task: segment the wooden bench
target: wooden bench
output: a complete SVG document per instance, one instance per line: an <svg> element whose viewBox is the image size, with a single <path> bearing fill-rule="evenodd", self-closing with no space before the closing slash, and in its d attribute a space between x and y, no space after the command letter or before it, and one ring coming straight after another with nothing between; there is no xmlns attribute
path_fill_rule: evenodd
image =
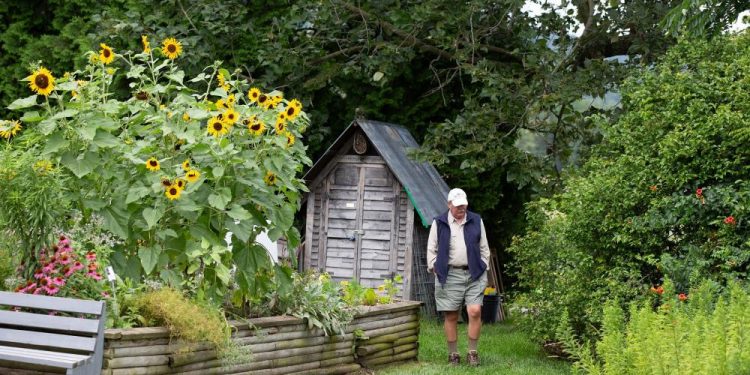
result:
<svg viewBox="0 0 750 375"><path fill-rule="evenodd" d="M54 372L69 374L101 374L104 338L105 302L5 292L0 292L0 373L5 374L12 373L23 374L27 373ZM52 312L69 313L64 316L48 315Z"/></svg>

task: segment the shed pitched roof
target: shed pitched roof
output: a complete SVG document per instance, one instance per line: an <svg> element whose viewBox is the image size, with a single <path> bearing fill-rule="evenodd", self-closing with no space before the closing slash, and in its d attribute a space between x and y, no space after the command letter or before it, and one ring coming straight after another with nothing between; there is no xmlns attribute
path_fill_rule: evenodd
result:
<svg viewBox="0 0 750 375"><path fill-rule="evenodd" d="M357 127L362 129L370 142L385 161L391 171L403 186L422 223L426 227L430 226L434 217L446 211L446 199L449 188L433 166L426 162L418 162L410 158L408 154L411 149L415 149L420 146L405 127L399 125L364 119L357 119L351 123L306 174L304 178L308 183L315 178L318 174L333 158L338 152L341 147L353 134Z"/></svg>

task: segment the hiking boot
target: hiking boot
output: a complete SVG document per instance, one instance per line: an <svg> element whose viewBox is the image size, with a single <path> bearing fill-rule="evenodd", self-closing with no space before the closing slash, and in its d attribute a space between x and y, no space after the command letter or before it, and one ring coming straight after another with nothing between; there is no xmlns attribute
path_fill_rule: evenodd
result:
<svg viewBox="0 0 750 375"><path fill-rule="evenodd" d="M478 352L474 350L467 352L467 361L470 366L479 366L480 362Z"/></svg>
<svg viewBox="0 0 750 375"><path fill-rule="evenodd" d="M454 365L459 365L460 363L460 354L458 353L451 353L449 356L449 364Z"/></svg>

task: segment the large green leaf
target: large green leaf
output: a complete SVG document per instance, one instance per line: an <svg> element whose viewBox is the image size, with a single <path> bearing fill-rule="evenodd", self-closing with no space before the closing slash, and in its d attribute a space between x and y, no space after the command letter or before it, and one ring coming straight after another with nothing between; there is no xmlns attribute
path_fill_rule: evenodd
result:
<svg viewBox="0 0 750 375"><path fill-rule="evenodd" d="M76 109L67 109L62 111L55 114L52 118L53 119L63 119L72 117L76 115L79 111Z"/></svg>
<svg viewBox="0 0 750 375"><path fill-rule="evenodd" d="M138 253L142 267L146 274L150 274L158 262L161 251L160 247L155 246L153 247L143 247L139 248Z"/></svg>
<svg viewBox="0 0 750 375"><path fill-rule="evenodd" d="M38 126L37 125L37 130L44 135L48 135L53 132L56 128L57 124L54 119L49 118L40 122Z"/></svg>
<svg viewBox="0 0 750 375"><path fill-rule="evenodd" d="M33 95L26 98L18 99L12 102L7 108L11 110L14 110L26 108L36 105L36 103L37 95Z"/></svg>
<svg viewBox="0 0 750 375"><path fill-rule="evenodd" d="M120 140L108 132L102 129L98 129L93 139L93 143L100 147L105 148L109 148L114 147L120 144Z"/></svg>
<svg viewBox="0 0 750 375"><path fill-rule="evenodd" d="M223 187L215 190L208 198L208 203L213 207L220 210L225 210L226 206L231 200L232 197L230 188Z"/></svg>
<svg viewBox="0 0 750 375"><path fill-rule="evenodd" d="M252 216L249 211L248 211L237 203L231 205L231 207L229 211L227 211L227 215L234 219L239 220L247 220L251 218L252 218Z"/></svg>
<svg viewBox="0 0 750 375"><path fill-rule="evenodd" d="M54 133L47 137L47 141L43 150L41 154L48 154L53 153L57 151L61 148L67 147L69 143L63 136L63 131L59 131Z"/></svg>
<svg viewBox="0 0 750 375"><path fill-rule="evenodd" d="M128 239L128 231L127 226L128 220L126 215L118 209L112 206L104 208L100 213L104 219L104 225L106 229L124 239Z"/></svg>
<svg viewBox="0 0 750 375"><path fill-rule="evenodd" d="M62 164L74 173L79 179L90 173L99 166L100 159L94 152L87 152L84 154L77 155L70 151L63 154L61 160Z"/></svg>
<svg viewBox="0 0 750 375"><path fill-rule="evenodd" d="M286 204L280 207L274 207L270 212L272 222L283 231L287 230L292 226L294 218L294 211L290 204Z"/></svg>
<svg viewBox="0 0 750 375"><path fill-rule="evenodd" d="M148 195L149 191L147 187L141 185L139 186L134 186L129 189L125 202L127 204L131 204L129 203L135 202Z"/></svg>
<svg viewBox="0 0 750 375"><path fill-rule="evenodd" d="M147 229L149 230L155 226L163 215L164 211L160 209L150 208L152 207L148 207L143 210L143 216L147 224Z"/></svg>

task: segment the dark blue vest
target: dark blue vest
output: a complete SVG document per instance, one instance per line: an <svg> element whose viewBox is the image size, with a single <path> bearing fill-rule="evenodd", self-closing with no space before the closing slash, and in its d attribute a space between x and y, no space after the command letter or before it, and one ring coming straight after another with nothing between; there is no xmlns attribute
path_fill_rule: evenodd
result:
<svg viewBox="0 0 750 375"><path fill-rule="evenodd" d="M471 276L471 281L476 280L486 271L486 265L481 258L480 242L481 236L481 218L478 214L468 211L466 212L466 222L464 226L464 238L467 250L468 265ZM437 226L438 242L438 251L434 269L440 283L444 285L446 281L448 272L449 251L451 232L448 220L448 212L434 218Z"/></svg>

